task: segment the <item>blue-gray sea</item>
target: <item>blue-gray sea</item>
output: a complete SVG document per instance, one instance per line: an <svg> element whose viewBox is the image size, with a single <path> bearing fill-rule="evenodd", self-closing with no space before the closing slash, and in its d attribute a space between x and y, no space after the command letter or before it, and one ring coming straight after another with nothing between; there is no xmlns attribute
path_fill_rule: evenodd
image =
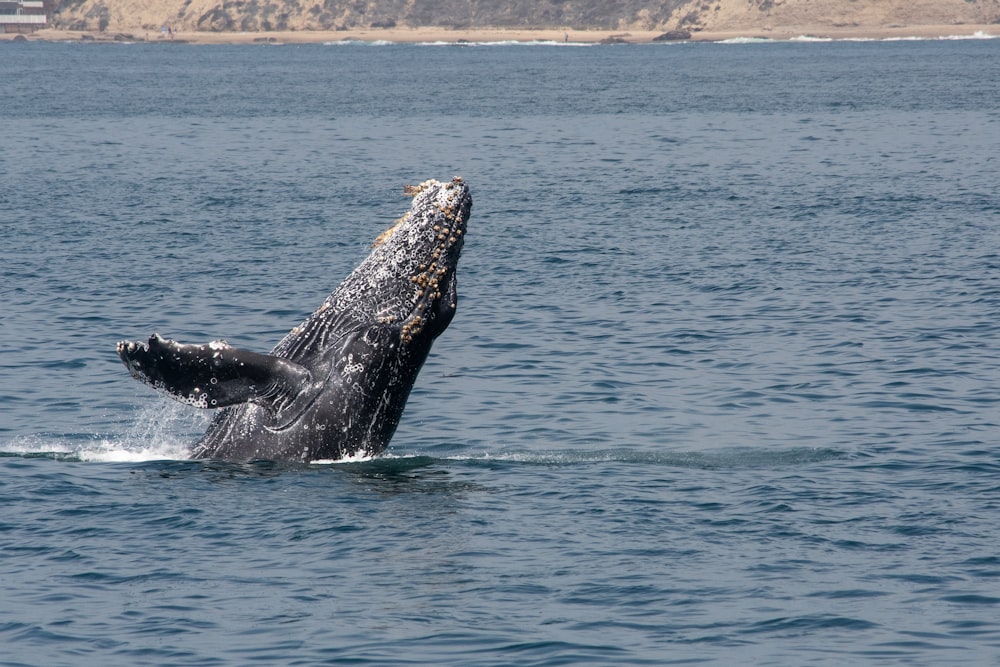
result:
<svg viewBox="0 0 1000 667"><path fill-rule="evenodd" d="M1000 39L933 41L647 45L247 45L0 43L0 666L422 665L1000 665ZM363 259L373 238L407 209L403 185L463 175L476 201L459 273L459 313L431 352L389 451L374 459L316 465L192 461L188 452L209 418L132 380L115 355L115 341L158 333L189 343L218 339L266 353Z"/></svg>

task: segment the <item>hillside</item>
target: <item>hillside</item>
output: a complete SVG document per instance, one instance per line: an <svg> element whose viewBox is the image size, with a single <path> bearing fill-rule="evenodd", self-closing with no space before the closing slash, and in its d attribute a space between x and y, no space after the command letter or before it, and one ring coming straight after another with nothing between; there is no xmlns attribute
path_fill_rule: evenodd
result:
<svg viewBox="0 0 1000 667"><path fill-rule="evenodd" d="M1000 23L1000 0L517 0L55 0L54 26L61 29L117 31L158 30L163 26L184 31L344 30L362 28L436 26L458 28L538 28L614 30L665 30L680 28L696 31L759 31L822 28L887 28L904 26Z"/></svg>

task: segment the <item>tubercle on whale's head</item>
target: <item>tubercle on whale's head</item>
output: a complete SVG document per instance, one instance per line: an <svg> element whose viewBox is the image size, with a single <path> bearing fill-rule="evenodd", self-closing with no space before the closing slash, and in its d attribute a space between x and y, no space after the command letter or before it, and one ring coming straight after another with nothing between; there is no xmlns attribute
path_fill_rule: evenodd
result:
<svg viewBox="0 0 1000 667"><path fill-rule="evenodd" d="M417 230L425 232L434 230L433 240L440 242L442 233L446 230L457 231L459 236L464 234L472 201L468 187L460 176L456 176L447 184L432 179L415 186L409 184L403 188L404 194L415 199L410 209L389 228L380 234L372 244L373 249L383 245L401 229Z"/></svg>
<svg viewBox="0 0 1000 667"><path fill-rule="evenodd" d="M374 241L372 254L364 264L371 264L367 269L381 274L383 301L376 315L377 320L384 323L401 323L401 340L405 344L424 332L437 336L448 325L457 305L456 274L472 204L469 188L460 176L448 182L429 180L415 186L409 186L403 191L414 199L408 212Z"/></svg>

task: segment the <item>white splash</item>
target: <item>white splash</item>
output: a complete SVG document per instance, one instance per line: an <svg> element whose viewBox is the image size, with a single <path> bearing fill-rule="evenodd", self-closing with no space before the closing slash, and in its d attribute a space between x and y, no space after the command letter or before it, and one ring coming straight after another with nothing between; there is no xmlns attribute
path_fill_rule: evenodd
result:
<svg viewBox="0 0 1000 667"><path fill-rule="evenodd" d="M362 451L337 459L317 459L309 462L310 465L328 465L348 463L361 463L371 461L376 459L393 458L393 457L385 454L377 455L372 454L366 451Z"/></svg>
<svg viewBox="0 0 1000 667"><path fill-rule="evenodd" d="M148 447L142 447L135 449L120 441L112 440L104 440L91 447L86 447L74 453L80 461L93 462L118 463L123 462L141 462L167 460L190 460L191 454L189 443L157 443Z"/></svg>
<svg viewBox="0 0 1000 667"><path fill-rule="evenodd" d="M124 433L95 441L73 452L81 461L108 462L137 462L163 460L185 460L191 458L191 445L204 430L211 415L203 412L191 410L178 403L158 399L138 410L134 423Z"/></svg>

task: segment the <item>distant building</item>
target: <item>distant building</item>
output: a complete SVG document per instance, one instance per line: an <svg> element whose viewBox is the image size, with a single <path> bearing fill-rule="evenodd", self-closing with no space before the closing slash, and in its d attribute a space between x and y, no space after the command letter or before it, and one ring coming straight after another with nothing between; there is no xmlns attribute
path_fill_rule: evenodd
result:
<svg viewBox="0 0 1000 667"><path fill-rule="evenodd" d="M0 33L30 33L48 25L48 14L44 0L0 0Z"/></svg>

